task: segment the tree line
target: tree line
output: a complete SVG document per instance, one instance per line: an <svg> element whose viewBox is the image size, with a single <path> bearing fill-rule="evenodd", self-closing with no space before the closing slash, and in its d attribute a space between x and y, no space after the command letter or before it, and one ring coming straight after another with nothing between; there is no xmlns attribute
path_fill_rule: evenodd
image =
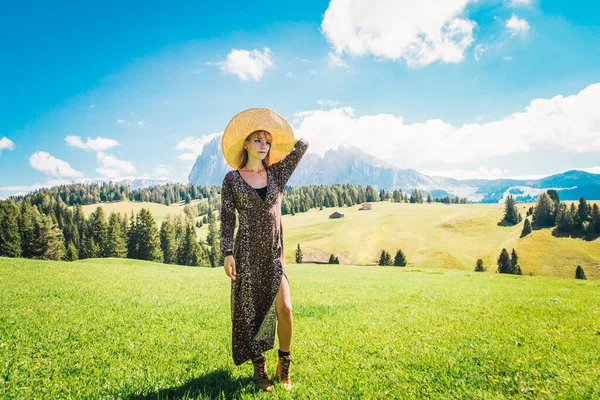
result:
<svg viewBox="0 0 600 400"><path fill-rule="evenodd" d="M168 184L132 190L128 184L110 182L96 183L76 183L56 186L51 188L41 188L24 195L10 196L14 201L28 200L35 205L41 203L45 197L54 198L57 202L59 198L68 206L81 205L88 205L107 202L129 201L148 202L166 205L182 203L189 204L195 199L212 198L217 199L219 190L217 187L188 184Z"/></svg>
<svg viewBox="0 0 600 400"><path fill-rule="evenodd" d="M32 205L29 199L16 201L12 199L0 202L0 256L73 261L79 259L106 257L129 258L192 266L219 266L222 260L220 253L219 235L215 214L209 207L207 214L209 234L206 243L197 240L194 223L198 211L198 207L186 206L184 215L168 216L159 228L150 211L144 208L130 215L112 212L107 217L104 210L100 205L86 219L82 206L68 207L60 198L56 201L46 196L46 201L39 205Z"/></svg>
<svg viewBox="0 0 600 400"><path fill-rule="evenodd" d="M39 206L48 203L50 198L57 202L62 202L68 206L87 205L109 202L125 201L148 202L166 205L183 203L188 204L194 200L207 199L207 208L220 209L220 187L188 184L167 184L133 190L126 184L111 182L97 183L77 183L57 186L50 188L42 188L25 195L10 197L15 201L29 200L31 204ZM305 212L313 208L349 207L367 202L388 201L410 203L424 203L467 204L471 202L467 199L454 196L435 197L428 193L424 194L418 189L413 189L410 194L398 189L391 191L384 189L378 190L372 185L335 184L331 185L322 185L285 187L282 203L282 215Z"/></svg>
<svg viewBox="0 0 600 400"><path fill-rule="evenodd" d="M316 185L297 186L291 188L287 187L282 202L282 215L305 212L313 208L324 209L322 208L350 207L368 202L390 201L400 203L424 203L467 204L471 202L466 198L452 197L448 196L442 197L434 197L428 192L425 197L419 189L413 189L410 194L403 192L400 188L392 191L382 189L378 191L373 185L366 186L349 184L341 184L325 185Z"/></svg>
<svg viewBox="0 0 600 400"><path fill-rule="evenodd" d="M540 195L535 206L528 210L527 216L531 215L532 219L531 223L526 219L522 234L522 236L526 236L533 229L554 228L554 233L558 235L569 235L581 237L591 240L597 238L600 234L600 210L597 204L591 205L581 196L576 206L573 202L568 206L566 202L561 202L558 193L554 190L548 190Z"/></svg>

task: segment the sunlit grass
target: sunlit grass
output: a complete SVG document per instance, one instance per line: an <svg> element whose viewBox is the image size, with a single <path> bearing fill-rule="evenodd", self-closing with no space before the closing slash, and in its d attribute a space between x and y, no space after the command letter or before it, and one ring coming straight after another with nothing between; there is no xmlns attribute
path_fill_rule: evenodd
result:
<svg viewBox="0 0 600 400"><path fill-rule="evenodd" d="M600 394L600 282L533 276L510 276L438 269L350 266L288 265L295 316L292 374L295 386L292 398L597 398ZM279 385L272 394L255 394L251 379L251 365L233 366L230 351L229 283L222 270L173 266L130 260L99 259L70 263L0 258L0 398L271 398L290 398ZM267 353L269 373L275 372L275 353Z"/></svg>

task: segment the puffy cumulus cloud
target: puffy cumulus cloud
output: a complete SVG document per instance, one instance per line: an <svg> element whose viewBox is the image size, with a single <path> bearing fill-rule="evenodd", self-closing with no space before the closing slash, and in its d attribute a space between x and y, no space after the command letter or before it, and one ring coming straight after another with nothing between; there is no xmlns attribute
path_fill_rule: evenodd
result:
<svg viewBox="0 0 600 400"><path fill-rule="evenodd" d="M222 135L222 133L211 133L213 134L206 135L202 137L186 137L177 143L176 150L185 151L185 153L178 155L177 158L187 161L195 161L198 155L201 155L204 145L212 140L216 137Z"/></svg>
<svg viewBox="0 0 600 400"><path fill-rule="evenodd" d="M111 179L122 177L128 174L132 174L136 172L136 169L134 165L131 161L126 161L117 159L114 155L107 154L103 152L97 152L97 158L98 166L95 171L106 178L113 178Z"/></svg>
<svg viewBox="0 0 600 400"><path fill-rule="evenodd" d="M597 112L597 106L600 102L600 84L593 84L575 95L564 97L559 95L550 99L535 99L521 112L514 113L501 120L481 124L477 122L456 127L439 119L434 119L407 125L402 117L388 114L357 116L351 107L307 111L295 114L292 121L299 137L305 136L311 143L311 151L323 155L327 150L347 144L357 147L382 159L401 157L408 165L434 161L449 163L469 162L488 158L533 150L554 150L578 153L600 151L600 117Z"/></svg>
<svg viewBox="0 0 600 400"><path fill-rule="evenodd" d="M219 65L222 72L226 74L230 74L238 76L242 82L251 79L253 79L258 82L262 77L266 69L273 67L272 53L269 48L264 48L262 52L256 49L251 51L234 49L228 54L225 61L218 63L209 63L209 65Z"/></svg>
<svg viewBox="0 0 600 400"><path fill-rule="evenodd" d="M31 155L29 159L30 166L35 169L45 173L45 174L57 177L82 177L83 173L76 170L71 167L70 164L51 155L48 152L40 151Z"/></svg>
<svg viewBox="0 0 600 400"><path fill-rule="evenodd" d="M14 142L13 142L9 139L6 137L2 137L4 138L0 139L0 152L5 149L13 151L15 147Z"/></svg>
<svg viewBox="0 0 600 400"><path fill-rule="evenodd" d="M476 22L461 17L467 5L475 0L428 0L416 1L380 0L376 1L364 0L332 0L324 15L321 29L337 55L347 54L359 56L369 54L386 59L403 60L410 66L424 66L434 62L455 63L464 60L464 52L473 42L473 32Z"/></svg>
<svg viewBox="0 0 600 400"><path fill-rule="evenodd" d="M524 19L520 18L514 14L505 22L505 26L510 32L512 36L516 36L522 33L523 34L527 33L530 29L529 23Z"/></svg>
<svg viewBox="0 0 600 400"><path fill-rule="evenodd" d="M119 146L119 142L115 140L101 137L98 137L94 139L87 137L87 141L83 142L80 136L66 136L65 140L69 146L79 148L84 150L103 151L109 149L113 147Z"/></svg>

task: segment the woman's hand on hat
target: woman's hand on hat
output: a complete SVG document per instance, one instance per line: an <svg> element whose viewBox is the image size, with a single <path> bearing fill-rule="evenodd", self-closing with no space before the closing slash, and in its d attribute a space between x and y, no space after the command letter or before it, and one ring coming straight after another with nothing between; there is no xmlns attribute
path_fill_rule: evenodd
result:
<svg viewBox="0 0 600 400"><path fill-rule="evenodd" d="M236 280L236 269L235 260L233 256L234 255L226 255L224 261L224 268L226 275L232 279L232 280Z"/></svg>

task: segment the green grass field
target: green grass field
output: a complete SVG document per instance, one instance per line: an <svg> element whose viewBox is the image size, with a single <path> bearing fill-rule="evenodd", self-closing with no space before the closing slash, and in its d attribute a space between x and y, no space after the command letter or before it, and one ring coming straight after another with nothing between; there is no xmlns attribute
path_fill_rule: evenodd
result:
<svg viewBox="0 0 600 400"><path fill-rule="evenodd" d="M254 393L251 378L252 365L234 366L230 354L229 283L222 270L174 266L132 260L94 259L71 263L0 258L0 398L112 398L135 399L178 398L300 398L304 399L355 398L516 398L591 399L600 397L600 282L535 276L511 276L434 268L397 268L393 267L289 265L295 320L292 375L296 387L290 396L278 386L273 394ZM275 352L267 354L270 375L275 371Z"/></svg>
<svg viewBox="0 0 600 400"><path fill-rule="evenodd" d="M581 239L553 237L550 229L536 230L521 240L520 235L524 222L512 227L497 226L503 216L505 207L501 204L471 204L467 205L415 204L383 202L374 204L371 211L358 211L359 206L320 210L314 209L306 213L282 216L285 233L286 259L288 263L294 262L294 251L299 243L306 260L328 261L330 254L337 255L343 264L375 265L383 248L393 256L398 248L406 254L410 266L421 268L441 268L473 270L477 259L481 258L489 271L496 271L498 257L503 247L510 252L514 247L520 257L520 263L524 274L564 277L569 278L574 277L577 265L581 265L589 279L600 279L600 239L586 241ZM340 219L329 219L329 215L338 209L346 215ZM531 204L518 204L519 210L524 217Z"/></svg>

